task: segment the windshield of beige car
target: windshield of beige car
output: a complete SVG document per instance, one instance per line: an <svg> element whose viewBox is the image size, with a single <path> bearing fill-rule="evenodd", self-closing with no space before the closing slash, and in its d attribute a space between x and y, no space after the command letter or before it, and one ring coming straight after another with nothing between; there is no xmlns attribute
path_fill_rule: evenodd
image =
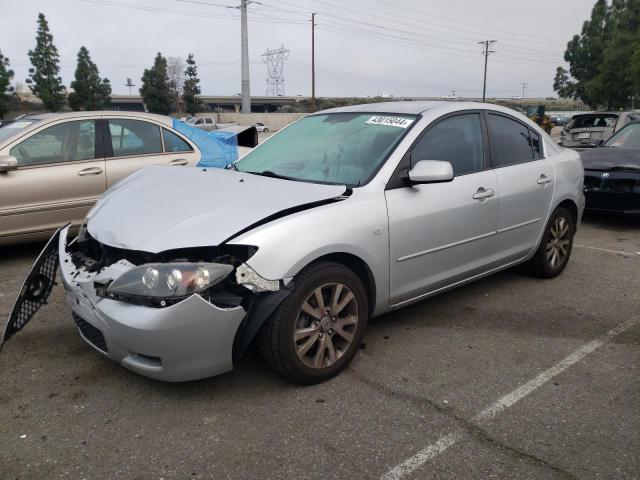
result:
<svg viewBox="0 0 640 480"><path fill-rule="evenodd" d="M233 165L237 170L245 172L308 182L357 186L367 183L377 171L404 136L417 121L417 116L401 114L358 113L333 113L313 115L301 119L256 148Z"/></svg>
<svg viewBox="0 0 640 480"><path fill-rule="evenodd" d="M6 124L0 127L0 143L12 137L21 133L28 127L39 121L35 119L25 119L23 120L17 120Z"/></svg>

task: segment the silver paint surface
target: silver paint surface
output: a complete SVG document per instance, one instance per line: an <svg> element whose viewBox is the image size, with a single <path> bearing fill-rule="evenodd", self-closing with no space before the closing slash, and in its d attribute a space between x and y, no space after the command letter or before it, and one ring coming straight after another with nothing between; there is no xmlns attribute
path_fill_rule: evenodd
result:
<svg viewBox="0 0 640 480"><path fill-rule="evenodd" d="M143 169L116 185L102 196L89 215L88 231L96 240L111 246L154 253L179 248L218 245L243 229L281 211L307 204L337 197L345 191L344 186L322 185L277 179L229 170L194 168L175 169L171 167L154 166Z"/></svg>

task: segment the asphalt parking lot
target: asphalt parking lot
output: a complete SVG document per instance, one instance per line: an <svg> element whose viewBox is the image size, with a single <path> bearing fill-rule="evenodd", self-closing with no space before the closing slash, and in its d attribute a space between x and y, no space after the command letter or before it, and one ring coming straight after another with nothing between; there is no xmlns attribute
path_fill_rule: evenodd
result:
<svg viewBox="0 0 640 480"><path fill-rule="evenodd" d="M329 382L311 387L294 386L282 380L265 365L256 351L251 351L230 374L182 385L163 383L140 377L99 356L77 336L60 287L30 325L5 346L0 358L0 478L117 478L138 479L167 478L426 478L640 478L640 220L588 215L576 238L576 245L565 273L553 280L534 280L516 268L372 321L362 348L346 372ZM6 318L23 277L42 245L0 247L0 314Z"/></svg>

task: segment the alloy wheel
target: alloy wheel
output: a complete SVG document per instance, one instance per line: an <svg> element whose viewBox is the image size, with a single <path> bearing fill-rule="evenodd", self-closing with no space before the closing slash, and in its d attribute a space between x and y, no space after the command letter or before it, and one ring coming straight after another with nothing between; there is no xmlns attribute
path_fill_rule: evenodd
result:
<svg viewBox="0 0 640 480"><path fill-rule="evenodd" d="M315 369L325 368L331 366L347 351L354 340L358 322L358 305L354 293L344 283L332 282L317 287L309 294L300 307L296 321L293 336L294 348L299 359L308 367Z"/></svg>
<svg viewBox="0 0 640 480"><path fill-rule="evenodd" d="M570 240L570 224L565 217L559 216L554 221L551 227L546 247L546 258L552 268L556 269L563 263L569 252Z"/></svg>

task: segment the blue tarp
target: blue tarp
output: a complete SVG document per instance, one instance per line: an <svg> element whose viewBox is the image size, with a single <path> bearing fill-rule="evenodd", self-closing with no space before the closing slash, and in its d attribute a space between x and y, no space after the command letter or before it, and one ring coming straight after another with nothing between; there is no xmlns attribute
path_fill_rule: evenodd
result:
<svg viewBox="0 0 640 480"><path fill-rule="evenodd" d="M197 128L177 119L173 119L173 128L187 137L197 145L201 152L201 158L197 166L200 167L207 167L224 168L238 159L238 153L237 136L235 132L219 131L208 132Z"/></svg>

